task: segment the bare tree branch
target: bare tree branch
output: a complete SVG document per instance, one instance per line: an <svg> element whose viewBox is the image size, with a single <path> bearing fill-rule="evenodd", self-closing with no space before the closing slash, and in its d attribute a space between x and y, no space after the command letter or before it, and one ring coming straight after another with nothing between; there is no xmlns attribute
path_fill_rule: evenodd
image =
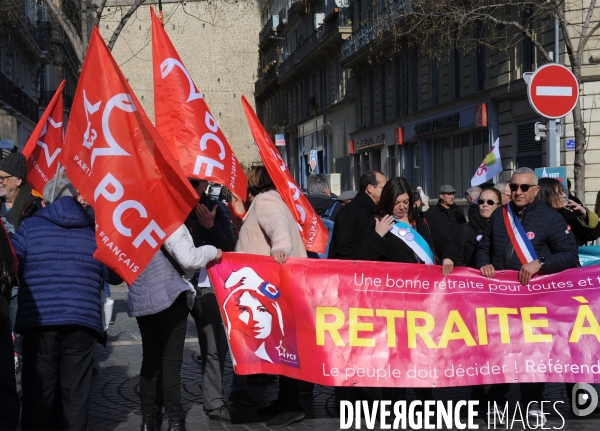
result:
<svg viewBox="0 0 600 431"><path fill-rule="evenodd" d="M135 0L134 2L127 12L122 18L112 35L107 46L109 50L113 51L112 50L116 41L127 22L130 18L135 12L146 0Z"/></svg>
<svg viewBox="0 0 600 431"><path fill-rule="evenodd" d="M73 48L78 58L79 63L82 64L84 59L85 52L81 38L77 32L77 31L71 22L61 9L56 6L52 0L43 0L54 17L60 24Z"/></svg>

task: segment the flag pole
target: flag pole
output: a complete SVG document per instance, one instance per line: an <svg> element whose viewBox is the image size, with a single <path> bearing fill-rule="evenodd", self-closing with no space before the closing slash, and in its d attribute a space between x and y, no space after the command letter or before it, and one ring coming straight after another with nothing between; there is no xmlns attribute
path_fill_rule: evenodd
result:
<svg viewBox="0 0 600 431"><path fill-rule="evenodd" d="M160 0L158 0L159 12L159 19L162 25L164 26L164 16L162 6L162 1Z"/></svg>
<svg viewBox="0 0 600 431"><path fill-rule="evenodd" d="M54 179L55 180L53 185L49 202L51 203L54 201L56 190L59 172L61 167L61 163L59 161L57 164L57 170Z"/></svg>

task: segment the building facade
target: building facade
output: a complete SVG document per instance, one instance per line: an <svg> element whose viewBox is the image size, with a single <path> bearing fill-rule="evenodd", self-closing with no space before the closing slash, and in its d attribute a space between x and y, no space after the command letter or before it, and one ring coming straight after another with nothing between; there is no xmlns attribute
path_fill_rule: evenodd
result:
<svg viewBox="0 0 600 431"><path fill-rule="evenodd" d="M344 8L330 5L336 12L327 12L328 2L309 2L310 12L299 18L289 12L295 3L287 7L287 22L281 23L285 7L274 3L270 13L279 14L277 27L263 15L264 26L261 34L260 65L271 64L257 82L255 94L261 117L271 134L286 132L286 147L282 151L300 184L304 186L308 162L307 151L324 149L323 154L318 153L317 170L324 173L341 173L341 190L356 188L361 173L369 169L379 169L389 177L401 175L409 179L413 187L421 186L430 197L437 197L441 184L452 184L462 194L494 141L498 138L504 171L497 179L509 179L514 169L523 166L534 168L545 166L547 161L545 140L535 140L534 128L535 122L546 122L530 106L523 74L534 71L547 62L530 40L524 39L504 49L480 45L467 49L453 49L434 58L423 54L419 47L406 47L394 37L392 26L405 2L354 0ZM595 33L588 43L582 70L581 100L588 139L586 158L586 202L593 204L600 185L600 144L598 124L593 114L600 89L595 55L600 56L599 37ZM332 50L320 55L321 45L311 42L319 38L335 13L341 41ZM566 132L561 141L561 164L566 165L571 179L573 174L573 150L567 149L567 143L574 138L571 115L563 120ZM582 5L567 1L565 13L574 30L583 23ZM548 51L554 51L555 30L551 22L535 38ZM313 62L306 68L288 62L297 50L312 58L324 58L323 63ZM327 103L338 82L343 82L345 103ZM560 63L568 63L563 37L559 33ZM313 30L298 42L296 22L304 22L304 31ZM316 16L325 12L323 23ZM324 131L322 139L318 133L320 126ZM279 42L286 48L278 51Z"/></svg>
<svg viewBox="0 0 600 431"><path fill-rule="evenodd" d="M22 150L34 129L41 114L46 107L63 78L67 80L64 93L65 110L67 115L71 104L77 82L78 70L77 58L72 52L71 46L67 43L62 30L53 20L41 0L2 0L0 7L2 18L0 18L2 29L0 33L0 139L5 141L2 153ZM75 7L73 0L66 0L62 3L70 3Z"/></svg>

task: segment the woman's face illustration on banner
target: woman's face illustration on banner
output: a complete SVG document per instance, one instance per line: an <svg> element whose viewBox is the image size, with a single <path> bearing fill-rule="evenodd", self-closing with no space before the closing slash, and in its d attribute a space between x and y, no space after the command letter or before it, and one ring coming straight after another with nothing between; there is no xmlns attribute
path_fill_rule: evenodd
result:
<svg viewBox="0 0 600 431"><path fill-rule="evenodd" d="M266 339L271 333L273 317L272 315L262 303L249 292L245 291L238 299L238 317L247 327L250 332L245 335L259 339Z"/></svg>

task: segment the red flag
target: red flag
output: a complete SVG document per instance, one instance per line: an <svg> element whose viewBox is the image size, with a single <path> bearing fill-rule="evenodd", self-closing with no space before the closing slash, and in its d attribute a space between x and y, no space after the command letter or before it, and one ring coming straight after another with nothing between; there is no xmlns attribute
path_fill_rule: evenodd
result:
<svg viewBox="0 0 600 431"><path fill-rule="evenodd" d="M328 231L315 211L294 180L272 141L244 96L242 96L242 102L249 125L265 167L282 198L294 216L307 250L322 254L326 250L328 239Z"/></svg>
<svg viewBox="0 0 600 431"><path fill-rule="evenodd" d="M197 201L198 197L148 118L95 27L92 35L78 84L63 146L63 160L69 177L87 202L95 208L97 249L95 257L113 269L130 285L160 248L165 239L181 225Z"/></svg>
<svg viewBox="0 0 600 431"><path fill-rule="evenodd" d="M151 7L152 25L152 39L155 115L156 128L188 177L204 179L225 185L237 196L245 201L247 190L247 180L240 164L197 88L160 22Z"/></svg>
<svg viewBox="0 0 600 431"><path fill-rule="evenodd" d="M25 146L22 152L27 160L26 164L28 173L27 180L34 189L41 193L49 180L54 177L56 172L63 139L63 98L62 91L65 85L65 80L63 80L56 91Z"/></svg>

